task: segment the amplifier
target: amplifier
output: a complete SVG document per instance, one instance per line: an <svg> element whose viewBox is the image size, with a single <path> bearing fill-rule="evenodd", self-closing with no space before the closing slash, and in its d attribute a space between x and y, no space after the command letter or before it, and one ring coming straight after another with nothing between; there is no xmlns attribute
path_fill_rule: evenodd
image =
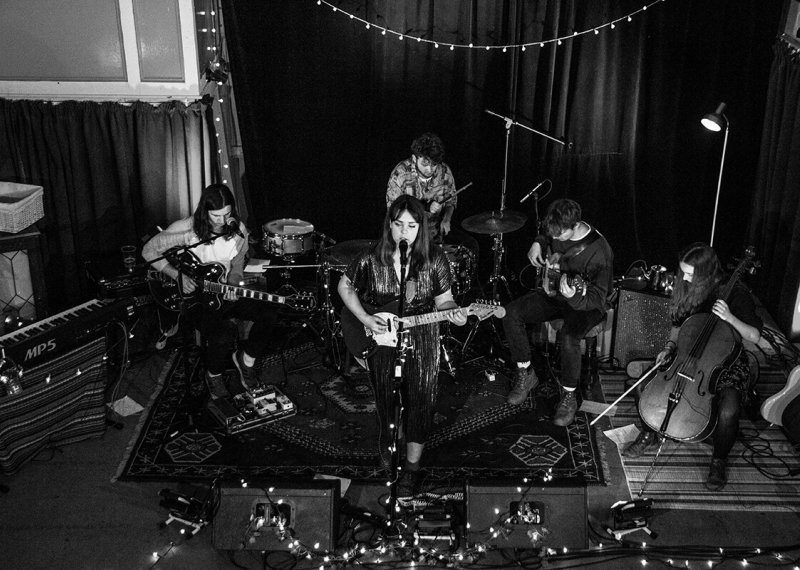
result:
<svg viewBox="0 0 800 570"><path fill-rule="evenodd" d="M129 272L124 268L121 256L117 254L94 257L85 263L86 276L96 287L96 297L103 299L114 299L135 297L149 295L149 290L147 282L147 267L143 267L133 272Z"/></svg>
<svg viewBox="0 0 800 570"><path fill-rule="evenodd" d="M587 491L585 485L521 487L506 481L488 481L469 482L466 487L466 510L468 525L467 537L469 541L484 542L496 532L498 536L492 541L500 548L516 548L539 549L543 547L585 549L589 547L588 528L588 506Z"/></svg>
<svg viewBox="0 0 800 570"><path fill-rule="evenodd" d="M295 539L308 548L324 551L334 551L338 536L338 508L340 485L339 480L321 480L317 481L296 481L292 483L284 481L251 481L247 488L225 482L219 488L218 508L213 520L213 548L227 550L292 551Z"/></svg>
<svg viewBox="0 0 800 570"><path fill-rule="evenodd" d="M671 323L669 315L670 297L661 294L621 288L619 292L617 308L614 315L612 350L613 358L623 369L631 360L653 360L664 346L669 338Z"/></svg>

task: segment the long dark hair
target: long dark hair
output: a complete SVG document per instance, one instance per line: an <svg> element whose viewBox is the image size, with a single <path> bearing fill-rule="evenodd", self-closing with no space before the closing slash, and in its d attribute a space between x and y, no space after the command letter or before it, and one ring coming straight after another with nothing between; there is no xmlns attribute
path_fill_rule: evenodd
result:
<svg viewBox="0 0 800 570"><path fill-rule="evenodd" d="M671 302L670 313L672 319L677 322L697 312L700 307L713 295L718 295L720 284L724 278L724 273L715 251L709 246L699 241L690 245L679 254L679 262L692 266L694 270L691 284L684 280L684 274L679 264Z"/></svg>
<svg viewBox="0 0 800 570"><path fill-rule="evenodd" d="M425 209L420 200L410 195L403 194L396 198L389 207L384 219L382 236L376 246L376 255L384 265L389 266L393 264L393 254L396 248L396 244L392 238L391 224L401 216L404 211L408 212L419 225L417 236L410 248L409 255L409 277L416 276L420 269L424 268L430 261L432 253L432 245Z"/></svg>
<svg viewBox="0 0 800 570"><path fill-rule="evenodd" d="M193 215L193 220L194 230L197 236L202 240L210 238L212 234L211 230L212 226L209 220L208 212L221 209L228 205L231 205L231 216L238 220L238 214L234 197L230 189L225 184L212 184L205 188L202 193L197 207Z"/></svg>

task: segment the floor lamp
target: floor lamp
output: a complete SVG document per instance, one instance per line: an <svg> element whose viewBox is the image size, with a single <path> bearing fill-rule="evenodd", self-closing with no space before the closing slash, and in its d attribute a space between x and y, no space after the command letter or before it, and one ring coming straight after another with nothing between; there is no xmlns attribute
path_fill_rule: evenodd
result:
<svg viewBox="0 0 800 570"><path fill-rule="evenodd" d="M722 154L719 171L712 225L711 236L709 245L713 247L716 222L723 170L725 160L729 129L729 122L724 113L727 104L723 102L719 104L714 113L706 114L701 120L702 125L706 128L712 131L719 132L724 126L725 131Z"/></svg>

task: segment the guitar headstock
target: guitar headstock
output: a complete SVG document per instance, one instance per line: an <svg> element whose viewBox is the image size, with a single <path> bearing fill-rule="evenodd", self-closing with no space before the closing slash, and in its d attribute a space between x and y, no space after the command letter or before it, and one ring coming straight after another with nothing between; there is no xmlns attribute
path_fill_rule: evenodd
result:
<svg viewBox="0 0 800 570"><path fill-rule="evenodd" d="M314 294L307 292L300 292L285 297L285 304L299 311L311 311L315 309L317 304L317 300Z"/></svg>
<svg viewBox="0 0 800 570"><path fill-rule="evenodd" d="M761 266L760 261L756 260L756 253L755 248L752 244L746 247L742 258L733 258L737 263L735 271L743 274L746 273L751 275L755 274L755 271Z"/></svg>
<svg viewBox="0 0 800 570"><path fill-rule="evenodd" d="M477 316L479 320L484 320L492 316L499 318L503 318L505 316L506 312L505 308L501 306L498 301L490 300L478 300L474 303L470 304L467 308L467 314Z"/></svg>

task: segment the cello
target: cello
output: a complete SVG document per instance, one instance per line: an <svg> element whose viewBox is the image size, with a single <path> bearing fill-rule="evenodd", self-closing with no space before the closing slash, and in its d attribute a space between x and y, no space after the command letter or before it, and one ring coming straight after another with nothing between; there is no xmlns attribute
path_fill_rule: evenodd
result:
<svg viewBox="0 0 800 570"><path fill-rule="evenodd" d="M701 441L710 435L716 426L715 391L716 382L722 372L738 358L742 349L741 335L730 325L712 313L698 313L687 318L680 328L674 359L666 370L657 373L642 391L639 402L639 414L645 424L663 436L680 441ZM748 247L743 258L722 290L719 298L726 301L737 282L745 272L749 272L754 266L755 253L753 247Z"/></svg>

